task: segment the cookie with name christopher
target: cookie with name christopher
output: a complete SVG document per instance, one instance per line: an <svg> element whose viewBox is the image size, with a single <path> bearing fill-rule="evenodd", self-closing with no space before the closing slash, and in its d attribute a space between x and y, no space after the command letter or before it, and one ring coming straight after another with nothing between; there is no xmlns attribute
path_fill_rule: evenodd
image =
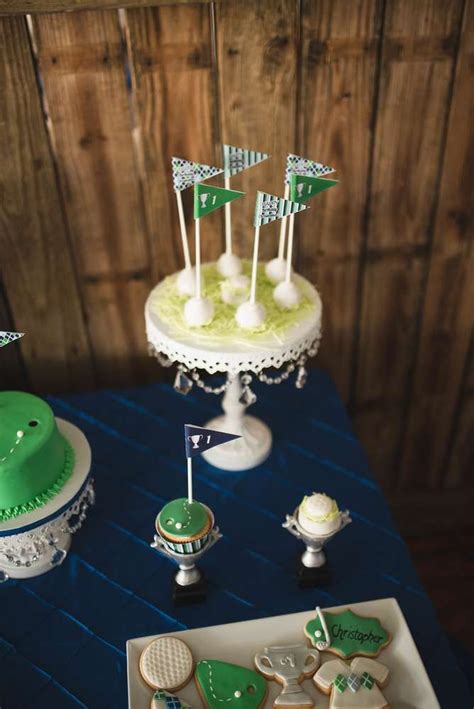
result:
<svg viewBox="0 0 474 709"><path fill-rule="evenodd" d="M192 677L194 666L193 657L191 651L184 641L172 636L164 636L153 641L144 649L140 657L139 666L140 672L145 682L154 689L162 689L172 692L176 691L185 686Z"/></svg>
<svg viewBox="0 0 474 709"><path fill-rule="evenodd" d="M214 709L221 706L230 709L256 709L263 706L267 692L267 686L264 678L252 670L233 664L216 660L203 660L197 663L195 674L195 678L198 689L204 704L209 709Z"/></svg>
<svg viewBox="0 0 474 709"><path fill-rule="evenodd" d="M178 697L163 690L160 689L155 691L151 702L150 709L191 709L191 705L181 701Z"/></svg>
<svg viewBox="0 0 474 709"><path fill-rule="evenodd" d="M314 619L310 620L306 625L304 631L314 647L333 653L345 659L355 656L363 656L374 657L378 655L382 649L390 643L391 637L387 630L382 626L377 618L359 616L350 609L335 613L319 611Z"/></svg>

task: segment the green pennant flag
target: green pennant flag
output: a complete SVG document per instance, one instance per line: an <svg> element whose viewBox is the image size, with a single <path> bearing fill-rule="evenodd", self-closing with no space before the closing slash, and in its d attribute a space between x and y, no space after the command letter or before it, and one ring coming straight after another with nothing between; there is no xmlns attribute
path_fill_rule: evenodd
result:
<svg viewBox="0 0 474 709"><path fill-rule="evenodd" d="M329 188L338 184L337 180L319 177L315 177L304 175L292 174L290 180L291 187L290 196L291 200L300 203L304 203L321 192Z"/></svg>
<svg viewBox="0 0 474 709"><path fill-rule="evenodd" d="M194 219L197 219L210 213L227 203L242 197L245 193L240 191L230 190L206 184L199 183L195 185L194 196Z"/></svg>

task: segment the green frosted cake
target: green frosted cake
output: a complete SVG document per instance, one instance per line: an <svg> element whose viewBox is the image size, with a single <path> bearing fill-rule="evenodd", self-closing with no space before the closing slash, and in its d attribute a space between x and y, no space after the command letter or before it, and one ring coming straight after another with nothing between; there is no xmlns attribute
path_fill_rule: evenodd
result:
<svg viewBox="0 0 474 709"><path fill-rule="evenodd" d="M8 520L41 507L54 497L62 488L71 475L74 465L74 452L71 446L59 432L52 410L47 403L34 395L22 392L8 392L0 392L0 522Z"/></svg>
<svg viewBox="0 0 474 709"><path fill-rule="evenodd" d="M212 520L206 507L197 501L189 502L187 498L179 498L166 504L159 514L156 520L156 529L169 548L178 553L193 553L200 550L207 541L212 524Z"/></svg>

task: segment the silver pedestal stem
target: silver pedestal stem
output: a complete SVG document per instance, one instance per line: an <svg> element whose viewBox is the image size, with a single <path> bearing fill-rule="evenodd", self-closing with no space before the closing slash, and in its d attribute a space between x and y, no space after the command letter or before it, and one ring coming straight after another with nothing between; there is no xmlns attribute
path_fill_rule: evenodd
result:
<svg viewBox="0 0 474 709"><path fill-rule="evenodd" d="M324 545L329 541L346 526L352 522L348 511L340 512L340 524L338 528L326 535L312 535L302 528L298 521L298 509L297 507L292 515L286 515L286 521L281 525L285 528L294 536L302 541L306 545L306 549L301 558L302 564L308 568L318 568L324 565L326 561L326 556L323 549Z"/></svg>
<svg viewBox="0 0 474 709"><path fill-rule="evenodd" d="M191 585L199 581L202 575L196 564L203 554L207 552L222 536L218 527L214 527L210 533L207 541L204 547L198 551L190 554L184 554L176 552L170 549L163 538L157 534L154 535L154 542L150 545L164 556L173 560L178 564L179 569L175 577L176 583L183 587Z"/></svg>

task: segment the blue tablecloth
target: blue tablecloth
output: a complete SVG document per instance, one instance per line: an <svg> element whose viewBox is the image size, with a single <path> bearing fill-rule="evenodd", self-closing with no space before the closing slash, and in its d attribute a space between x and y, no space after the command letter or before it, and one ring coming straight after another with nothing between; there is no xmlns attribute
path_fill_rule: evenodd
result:
<svg viewBox="0 0 474 709"><path fill-rule="evenodd" d="M183 398L165 384L127 391L107 391L49 399L57 415L78 424L91 443L97 502L82 530L74 537L72 550L63 566L39 578L20 582L9 581L0 588L0 708L127 707L125 642L128 638L260 617L385 597L396 597L401 605L443 708L467 709L474 706L464 678L450 650L431 603L419 581L405 545L395 527L383 495L371 474L364 452L355 436L334 386L324 373L313 371L303 392L288 383L275 387L257 387L258 401L253 410L272 426L275 445L270 458L258 468L241 473L222 473L196 458L194 482L196 498L210 505L225 536L201 562L212 587L206 605L174 609L169 595L173 565L150 548L156 513L167 500L186 494L182 423L204 424L220 407L218 398L198 392ZM330 543L329 551L334 580L325 590L298 590L292 572L302 545L280 526L287 512L292 511L303 495L314 489L327 492L352 513L353 524Z"/></svg>

